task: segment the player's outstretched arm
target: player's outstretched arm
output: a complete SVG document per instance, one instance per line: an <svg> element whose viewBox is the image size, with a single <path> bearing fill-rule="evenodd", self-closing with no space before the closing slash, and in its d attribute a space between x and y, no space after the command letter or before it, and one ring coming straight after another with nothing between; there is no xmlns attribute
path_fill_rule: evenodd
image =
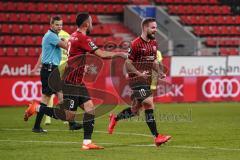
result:
<svg viewBox="0 0 240 160"><path fill-rule="evenodd" d="M99 49L98 48L95 52L96 55L102 58L113 58L111 57L119 55L125 57L123 58L127 58L127 53L123 52L114 52L106 51Z"/></svg>

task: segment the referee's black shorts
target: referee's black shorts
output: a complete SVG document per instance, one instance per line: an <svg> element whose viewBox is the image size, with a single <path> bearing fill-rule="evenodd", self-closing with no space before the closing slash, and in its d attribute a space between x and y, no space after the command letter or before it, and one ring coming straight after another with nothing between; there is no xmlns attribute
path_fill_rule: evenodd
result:
<svg viewBox="0 0 240 160"><path fill-rule="evenodd" d="M58 66L54 65L44 64L42 64L42 67L40 73L41 80L42 86L42 94L49 96L51 96L51 95L56 93L56 89L55 91L54 89L50 87L49 82L50 75L54 72L52 71L56 71L56 69L58 70ZM59 71L58 73L57 71L56 73L58 74L56 76L59 76L59 77L57 77L57 79L58 81L60 77ZM57 81L55 83L59 83Z"/></svg>
<svg viewBox="0 0 240 160"><path fill-rule="evenodd" d="M151 90L150 85L142 83L133 83L135 84L131 84L130 86L133 92L132 93L131 98L132 100L135 99L139 102L141 103L147 98L151 96L152 94Z"/></svg>

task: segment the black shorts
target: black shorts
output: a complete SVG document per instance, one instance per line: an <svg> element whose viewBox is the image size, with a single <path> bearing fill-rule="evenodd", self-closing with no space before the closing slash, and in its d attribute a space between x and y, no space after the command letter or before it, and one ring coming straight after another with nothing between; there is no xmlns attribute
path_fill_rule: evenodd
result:
<svg viewBox="0 0 240 160"><path fill-rule="evenodd" d="M79 90L76 92L80 93L80 95L64 94L64 98L63 96L64 99L69 99L70 101L70 105L69 110L74 111L78 110L77 109L77 107L79 107L83 104L89 100L91 100L89 93L85 85L83 84L80 86L75 88Z"/></svg>
<svg viewBox="0 0 240 160"><path fill-rule="evenodd" d="M56 65L53 65L43 64L41 69L40 74L42 86L42 94L49 96L51 96L51 95L56 93L56 91L50 87L49 82L49 78L50 76L53 72L54 71L57 69L58 69ZM60 75L58 71L57 75L54 76L59 76L59 77L57 77L58 80L54 82L54 83L58 83L56 82L58 81L60 77Z"/></svg>
<svg viewBox="0 0 240 160"><path fill-rule="evenodd" d="M134 99L135 99L139 102L141 103L143 101L147 98L151 96L152 94L150 87L150 85L144 84L136 83L134 84L133 84L130 86L133 92L131 96L132 101Z"/></svg>

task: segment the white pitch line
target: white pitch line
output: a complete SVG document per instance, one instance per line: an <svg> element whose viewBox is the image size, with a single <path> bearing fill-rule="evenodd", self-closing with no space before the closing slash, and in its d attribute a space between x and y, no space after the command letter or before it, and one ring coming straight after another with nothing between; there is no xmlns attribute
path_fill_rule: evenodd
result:
<svg viewBox="0 0 240 160"><path fill-rule="evenodd" d="M123 135L128 135L137 136L152 137L152 135L145 134L133 133L119 132L114 132L114 134ZM4 131L30 131L30 129L18 129L4 128L5 129L0 129L1 132L1 130ZM58 132L70 132L70 130L64 130L52 129L47 131ZM103 133L108 134L108 132L104 131L100 131L94 130L94 132L99 133Z"/></svg>
<svg viewBox="0 0 240 160"><path fill-rule="evenodd" d="M56 144L79 144L80 142L63 141L42 141L30 140L26 141L22 140L12 140L8 139L10 140L0 140L0 142L12 142L27 143L41 143ZM99 143L97 144L108 145L112 145L115 143L109 143L101 142L103 143Z"/></svg>
<svg viewBox="0 0 240 160"><path fill-rule="evenodd" d="M210 149L228 151L240 151L240 148L230 148L212 147L194 146L176 145L169 145L167 146L173 148L190 149ZM0 140L0 142L15 142L32 143L40 143L65 144L78 144L79 142L60 141L35 141L29 140L31 141L13 140L9 140L3 139L5 140ZM114 132L114 134L123 135L139 136L146 137L152 137L151 135L145 134L134 133L122 132ZM0 131L31 131L28 129L20 129L6 128L2 128L4 129L0 129ZM140 144L138 145L127 145L127 146L132 147L153 147L156 145L152 144ZM102 142L104 143L99 143L97 144L108 145L120 145L118 146L124 145L126 146L126 144L108 143L106 143ZM48 131L63 132L69 132L69 130L64 130L52 129ZM93 132L108 134L108 132L104 131L95 131Z"/></svg>
<svg viewBox="0 0 240 160"><path fill-rule="evenodd" d="M193 146L189 146L179 145L176 146L172 145L174 146L169 146L167 147L178 148L193 149L213 149L217 150L232 151L240 151L240 148L227 148L213 147L208 146L210 147Z"/></svg>
<svg viewBox="0 0 240 160"><path fill-rule="evenodd" d="M114 134L123 135L129 135L136 136L149 137L154 137L152 135L144 134L135 133L123 132L114 132ZM108 134L108 132L104 131L93 131L99 133L104 133Z"/></svg>
<svg viewBox="0 0 240 160"><path fill-rule="evenodd" d="M41 141L31 140L27 141L21 140L0 140L0 142L9 142L26 143L37 143L54 144L79 144L80 142L63 141ZM212 149L216 150L233 151L240 151L240 149L232 148L225 148L213 147L209 147L193 146L184 146L181 145L177 146L167 146L171 148L189 149L199 149L203 150ZM155 147L155 145L153 144L148 144L130 145L113 143L100 142L97 144L104 145L113 145L122 146L122 145L130 147Z"/></svg>

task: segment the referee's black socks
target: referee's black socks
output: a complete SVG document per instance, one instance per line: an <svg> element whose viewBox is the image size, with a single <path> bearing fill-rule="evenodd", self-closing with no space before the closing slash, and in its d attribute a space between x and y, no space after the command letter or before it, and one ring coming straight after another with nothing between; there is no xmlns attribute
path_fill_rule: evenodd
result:
<svg viewBox="0 0 240 160"><path fill-rule="evenodd" d="M154 135L156 138L158 135L158 133L155 120L154 118L153 109L149 109L145 110L145 116L146 122L153 136Z"/></svg>
<svg viewBox="0 0 240 160"><path fill-rule="evenodd" d="M39 129L40 127L40 125L44 115L44 113L40 112L38 112L36 117L34 127L35 129ZM42 106L44 107L48 106L46 104L42 103L40 103L41 108Z"/></svg>

